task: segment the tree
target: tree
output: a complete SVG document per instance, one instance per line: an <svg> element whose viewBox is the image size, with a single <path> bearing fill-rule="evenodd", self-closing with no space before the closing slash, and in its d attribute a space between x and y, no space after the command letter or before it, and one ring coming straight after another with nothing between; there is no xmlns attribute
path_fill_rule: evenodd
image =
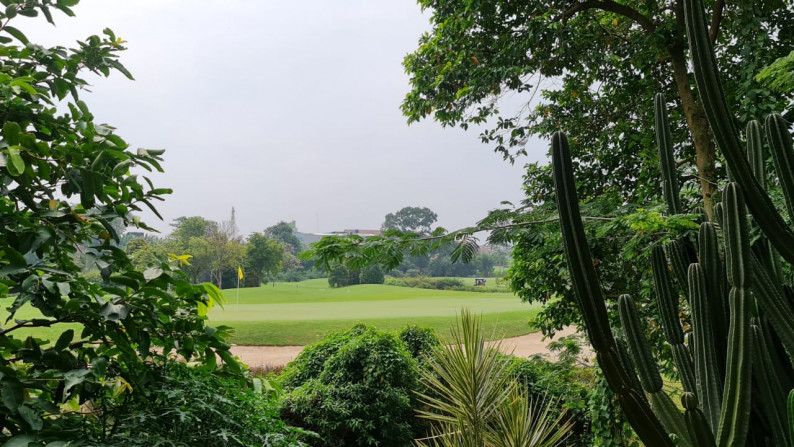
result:
<svg viewBox="0 0 794 447"><path fill-rule="evenodd" d="M712 199L717 179L725 174L715 152L711 132L686 61L686 45L682 2L538 0L514 2L461 2L446 0L418 0L423 8L432 9L431 30L420 38L419 46L404 62L412 87L401 106L411 122L431 116L446 126L491 125L480 134L483 141L496 144L495 149L511 160L523 153L529 136L547 137L564 127L578 150L573 154L584 181L577 186L583 198L620 194L622 200L640 203L658 194L658 170L641 168L655 165L652 130L652 96L658 91L675 100L670 121L678 159L692 169L685 178L698 189L708 217L712 214ZM794 10L782 0L726 2L719 0L711 3L710 34L720 60L729 75L725 87L730 101L740 104L738 116L741 125L785 106L781 97L753 80L757 72L792 48ZM533 191L529 199L534 204L548 202L552 189L548 167L531 166L526 181ZM516 94L527 98L516 114L499 99Z"/></svg>
<svg viewBox="0 0 794 447"><path fill-rule="evenodd" d="M286 250L292 255L296 255L302 251L302 245L300 239L294 234L295 230L295 221L289 223L281 221L276 224L265 229L264 234L268 237L284 244Z"/></svg>
<svg viewBox="0 0 794 447"><path fill-rule="evenodd" d="M427 235L431 233L431 227L437 220L437 214L428 208L424 207L405 207L396 212L387 214L381 228L383 231L390 230L397 230L404 233L413 233L423 235Z"/></svg>
<svg viewBox="0 0 794 447"><path fill-rule="evenodd" d="M275 276L280 270L285 254L283 245L275 240L271 239L260 233L253 233L248 239L245 250L245 264L248 270L252 270L256 272L263 282L267 282L266 278Z"/></svg>
<svg viewBox="0 0 794 447"><path fill-rule="evenodd" d="M126 253L117 245L120 240L114 222L150 231L134 214L144 207L159 215L153 205L171 190L153 187L150 179L128 173L132 167L161 172L162 150L132 149L109 125L98 124L80 95L88 83L82 78L86 71L105 76L116 71L133 78L117 58L124 42L109 29L78 43L75 49L34 45L15 25L19 16L34 17L41 14L52 24L55 9L71 16L77 0L5 2L0 23L0 125L0 263L0 296L13 296L8 317L0 330L1 376L0 445L60 445L80 440L82 423L93 419L84 413L126 399L126 393L142 393L151 382L154 370L176 354L214 371L218 354L230 372L242 373L223 340L227 330L204 326L206 309L223 297L213 285L191 285L174 262L165 262L139 273ZM57 336L48 341L24 336L26 328L53 328ZM102 282L90 282L82 273L92 268L101 271ZM24 306L39 314L27 319L17 312Z"/></svg>
<svg viewBox="0 0 794 447"><path fill-rule="evenodd" d="M204 237L210 232L213 227L217 227L217 223L208 220L199 216L185 217L183 216L176 219L169 225L174 228L169 237L176 240L182 245L186 245L191 238L198 237Z"/></svg>
<svg viewBox="0 0 794 447"><path fill-rule="evenodd" d="M199 216L183 217L176 218L170 225L175 229L167 236L166 247L169 253L190 256L187 263L183 263L182 269L190 278L192 282L196 283L209 275L214 259L208 243L208 236L218 231L218 224Z"/></svg>

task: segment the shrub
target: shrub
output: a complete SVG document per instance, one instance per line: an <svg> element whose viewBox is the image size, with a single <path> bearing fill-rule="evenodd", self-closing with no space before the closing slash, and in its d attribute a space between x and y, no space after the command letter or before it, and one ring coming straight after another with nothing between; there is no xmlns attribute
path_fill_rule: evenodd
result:
<svg viewBox="0 0 794 447"><path fill-rule="evenodd" d="M432 353L434 348L440 345L440 341L432 328L421 327L414 325L409 325L398 334L399 339L403 342L413 358L419 360Z"/></svg>
<svg viewBox="0 0 794 447"><path fill-rule="evenodd" d="M408 446L416 431L413 415L414 391L417 385L417 366L404 344L394 334L359 325L347 331L332 334L323 341L307 347L282 373L281 382L286 392L282 404L282 415L285 421L314 431L322 436L324 446Z"/></svg>
<svg viewBox="0 0 794 447"><path fill-rule="evenodd" d="M360 284L384 284L385 277L381 269L376 265L371 265L361 270L360 277Z"/></svg>
<svg viewBox="0 0 794 447"><path fill-rule="evenodd" d="M553 413L555 417L560 409L564 409L568 418L573 424L570 437L566 445L583 447L592 445L591 424L587 404L591 389L595 382L592 373L567 362L551 362L538 356L534 356L528 359L511 357L510 373L534 400L545 400L550 399L559 403L562 407Z"/></svg>
<svg viewBox="0 0 794 447"><path fill-rule="evenodd" d="M134 395L116 407L109 402L99 402L102 410L95 412L96 419L88 419L94 422L84 426L85 433L83 437L90 445L121 446L153 446L157 445L218 447L235 446L266 446L281 447L306 445L297 439L303 431L289 427L279 418L277 401L248 387L238 379L216 375L200 368L191 368L177 361L161 369L161 375L143 392Z"/></svg>
<svg viewBox="0 0 794 447"><path fill-rule="evenodd" d="M328 278L329 286L333 288L339 287L343 287L348 285L348 273L347 269L344 265L339 264L332 266L328 273Z"/></svg>
<svg viewBox="0 0 794 447"><path fill-rule="evenodd" d="M333 288L350 286L360 284L361 269L352 269L342 264L336 264L329 271L328 276L329 286Z"/></svg>

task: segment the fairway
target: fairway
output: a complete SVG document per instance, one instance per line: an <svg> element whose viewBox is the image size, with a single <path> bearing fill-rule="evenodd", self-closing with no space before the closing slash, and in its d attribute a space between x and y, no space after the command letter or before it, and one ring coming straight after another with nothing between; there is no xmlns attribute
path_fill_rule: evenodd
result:
<svg viewBox="0 0 794 447"><path fill-rule="evenodd" d="M233 327L232 343L243 345L304 345L320 341L328 332L348 329L356 324L362 323L386 330L399 330L411 324L433 328L443 337L447 336L449 328L463 307L481 316L489 338L511 337L534 332L527 322L536 315L541 306L523 303L511 293L493 293L446 291L379 285L360 285L334 289L328 287L327 279L316 279L297 283L284 283L270 284L257 288L239 289L239 301L236 289L223 290L228 302L223 307L217 306L209 312L209 325L216 326L224 325ZM77 324L63 324L48 328L32 328L16 331L17 336L25 337L30 335L55 342L62 331L71 328L81 330ZM40 314L28 305L24 305L15 318L39 318ZM11 297L0 299L0 317L4 321L7 313L4 309L14 301Z"/></svg>
<svg viewBox="0 0 794 447"><path fill-rule="evenodd" d="M235 289L223 291L228 301L223 309L217 307L210 312L210 324L232 326L236 332L231 342L248 345L302 345L320 340L329 331L346 329L358 323L372 325L382 329L397 330L410 324L433 327L443 336L463 307L483 316L483 322L494 338L515 336L533 332L527 321L536 315L539 306L523 303L511 293L487 293L432 290L380 285L359 285L335 289L329 288L325 278L295 283L283 283L239 290L239 303Z"/></svg>

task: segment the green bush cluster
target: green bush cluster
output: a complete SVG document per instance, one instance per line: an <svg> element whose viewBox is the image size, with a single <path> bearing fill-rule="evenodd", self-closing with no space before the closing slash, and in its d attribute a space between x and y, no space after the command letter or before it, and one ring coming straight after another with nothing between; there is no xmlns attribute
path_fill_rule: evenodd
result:
<svg viewBox="0 0 794 447"><path fill-rule="evenodd" d="M419 288L427 289L444 290L493 293L494 292L508 292L506 289L493 286L480 286L466 285L460 278L440 277L428 277L424 276L416 277L398 277L386 276L384 284L393 286Z"/></svg>
<svg viewBox="0 0 794 447"><path fill-rule="evenodd" d="M359 325L347 331L334 333L319 343L309 346L283 371L280 380L286 393L282 402L282 417L289 423L317 432L324 440L317 445L330 446L407 446L418 433L421 425L414 417L415 398L414 393L418 386L417 375L417 363L398 335ZM417 352L426 350L423 346L431 342L430 335L421 330L411 329L402 336L411 341Z"/></svg>
<svg viewBox="0 0 794 447"><path fill-rule="evenodd" d="M278 402L236 378L214 374L202 368L192 368L180 362L172 362L160 369L147 388L118 403L114 401L101 401L92 406L95 417L86 419L82 427L84 440L90 445L117 446L171 446L176 447L201 445L205 447L252 446L285 447L306 445L298 439L309 435L301 430L286 426L281 420L278 411Z"/></svg>
<svg viewBox="0 0 794 447"><path fill-rule="evenodd" d="M344 287L361 284L383 284L385 278L383 273L379 266L375 265L366 266L362 269L356 268L351 268L342 264L336 264L328 271L328 278L329 286L333 288Z"/></svg>

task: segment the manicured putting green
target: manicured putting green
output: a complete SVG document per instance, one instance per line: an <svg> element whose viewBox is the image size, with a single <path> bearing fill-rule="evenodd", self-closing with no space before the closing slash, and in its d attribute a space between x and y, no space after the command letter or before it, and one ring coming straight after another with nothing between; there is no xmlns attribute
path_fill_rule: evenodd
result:
<svg viewBox="0 0 794 447"><path fill-rule="evenodd" d="M527 334L533 331L527 321L538 313L539 307L523 303L511 293L487 293L432 290L379 285L362 285L331 289L324 278L296 283L281 283L256 288L240 289L238 305L237 291L233 289L223 291L228 302L223 309L217 307L210 312L210 325L229 325L236 330L231 342L249 345L273 345L306 344L320 340L327 332L349 328L355 324L362 323L389 330L397 330L410 324L432 327L444 335L463 307L483 316L483 322L495 338Z"/></svg>

